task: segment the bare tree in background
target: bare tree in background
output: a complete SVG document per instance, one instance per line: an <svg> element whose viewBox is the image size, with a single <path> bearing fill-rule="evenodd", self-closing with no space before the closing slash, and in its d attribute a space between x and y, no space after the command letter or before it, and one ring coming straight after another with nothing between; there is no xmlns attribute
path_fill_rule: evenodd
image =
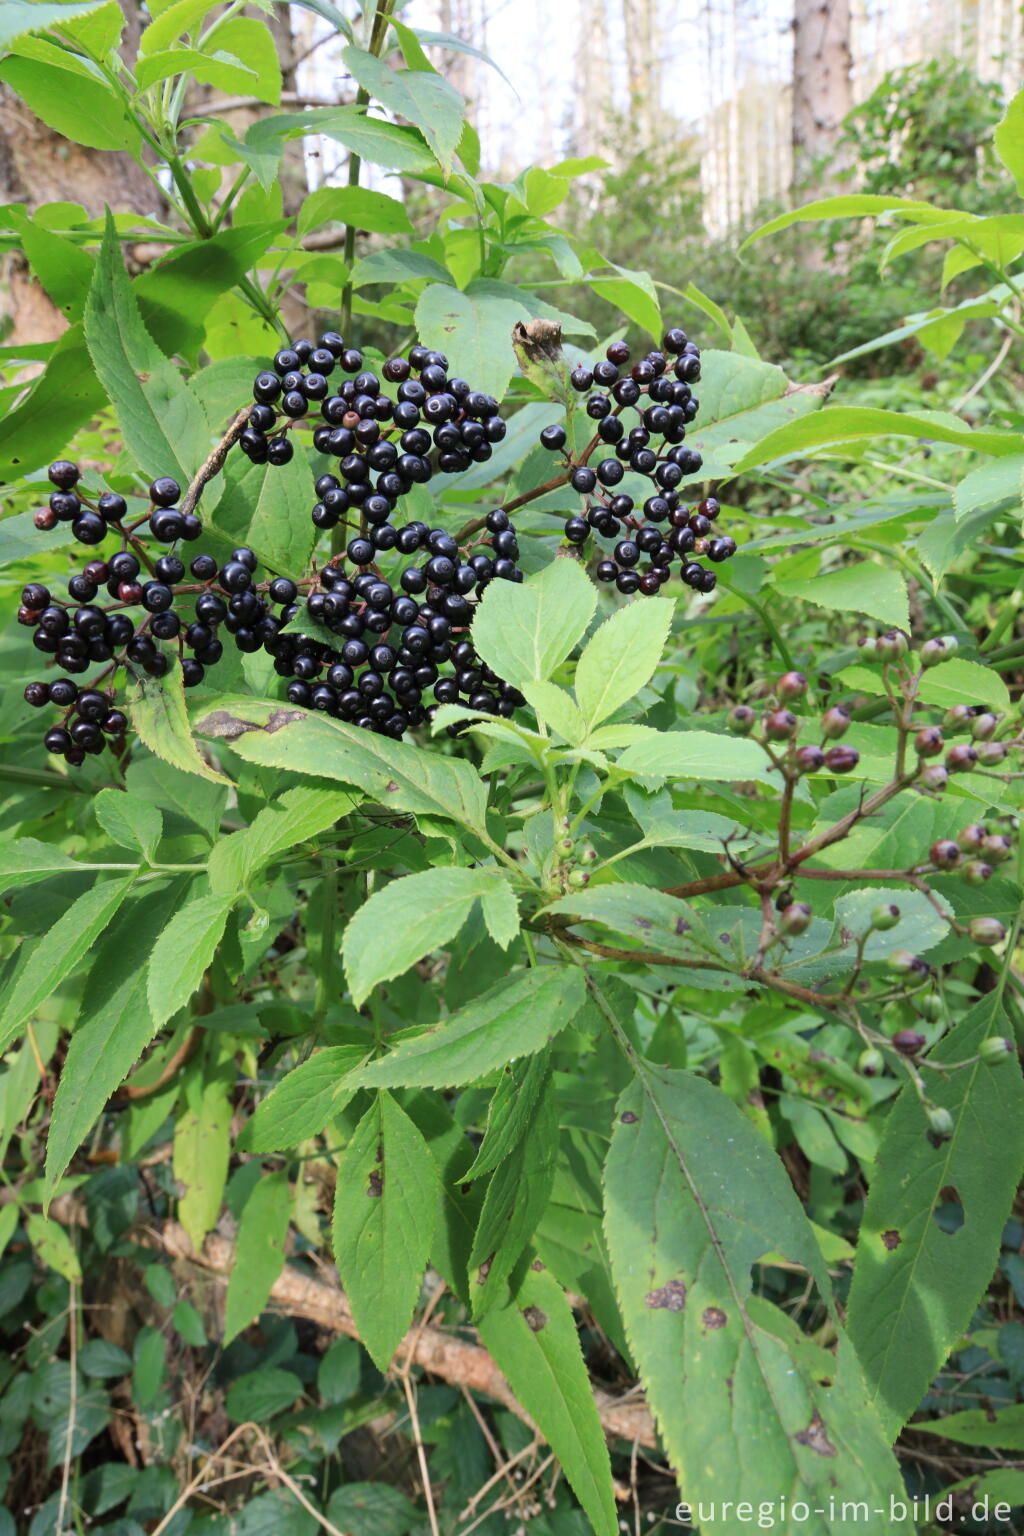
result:
<svg viewBox="0 0 1024 1536"><path fill-rule="evenodd" d="M635 136L635 148L651 145L655 137L655 127L661 95L661 52L659 44L658 0L622 0L622 13L627 83L632 129Z"/></svg>
<svg viewBox="0 0 1024 1536"><path fill-rule="evenodd" d="M612 107L609 31L607 0L580 0L578 7L577 43L572 124L572 140L574 149L581 154L590 154L604 150Z"/></svg>
<svg viewBox="0 0 1024 1536"><path fill-rule="evenodd" d="M850 0L795 0L793 27L793 76L792 137L794 181L797 186L810 175L817 161L832 154L843 118L853 107ZM833 160L816 178L815 193L833 184L838 167Z"/></svg>

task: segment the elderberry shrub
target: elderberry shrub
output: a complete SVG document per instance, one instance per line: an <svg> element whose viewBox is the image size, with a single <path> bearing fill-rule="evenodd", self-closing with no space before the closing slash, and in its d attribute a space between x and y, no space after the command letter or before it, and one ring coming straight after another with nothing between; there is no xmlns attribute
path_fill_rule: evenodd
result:
<svg viewBox="0 0 1024 1536"><path fill-rule="evenodd" d="M333 529L352 511L374 530L387 523L400 498L438 473L453 474L488 460L507 431L496 399L459 378L448 378L448 359L439 352L415 345L406 356L390 356L377 373L365 367L362 353L330 331L316 344L298 339L275 354L271 368L258 373L253 386L254 403L238 444L252 462L279 465L290 462L295 450L289 432L311 427L313 448L338 461L338 474L320 477L311 519L319 529Z"/></svg>
<svg viewBox="0 0 1024 1536"><path fill-rule="evenodd" d="M630 350L623 341L613 342L595 367L579 365L569 377L574 390L587 397L583 409L595 426L594 437L575 458L566 453L567 431L559 424L548 426L539 435L543 447L562 453L571 486L584 498L582 513L567 520L564 535L575 546L595 543L595 575L599 581L613 583L622 594L655 595L676 570L684 583L702 594L715 590L716 574L702 560L720 564L736 554L736 541L714 531L721 504L712 496L686 506L678 489L684 479L702 468L701 453L684 445L687 426L694 420L700 404L690 388L700 379L700 351L680 327L666 331L661 345L630 364ZM637 498L619 489L627 471L651 481L651 492L637 508Z"/></svg>

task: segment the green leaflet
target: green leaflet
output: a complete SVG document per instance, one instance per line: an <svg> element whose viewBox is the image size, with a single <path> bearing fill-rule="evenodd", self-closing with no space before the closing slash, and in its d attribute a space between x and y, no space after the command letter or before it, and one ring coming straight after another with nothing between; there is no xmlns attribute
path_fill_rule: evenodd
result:
<svg viewBox="0 0 1024 1536"><path fill-rule="evenodd" d="M355 1006L359 1007L377 984L402 974L425 955L449 942L466 922L476 901L506 883L504 874L495 869L469 869L454 867L434 869L396 879L370 897L346 926L342 949L345 969ZM380 934L390 936L386 945L380 943Z"/></svg>
<svg viewBox="0 0 1024 1536"><path fill-rule="evenodd" d="M851 1529L849 1523L829 1513L844 1500L862 1499L885 1508L901 1488L895 1463L869 1402L853 1348L841 1334L836 1358L818 1347L779 1309L753 1294L752 1265L772 1251L806 1267L826 1304L831 1304L830 1280L806 1218L778 1158L740 1111L712 1084L689 1074L640 1064L641 1077L620 1097L606 1169L606 1231L614 1280L629 1339L672 1464L688 1500L720 1498L723 1486L735 1500L757 1503L767 1489L783 1488L812 1507L805 1529L814 1536ZM747 1527L733 1516L717 1523L722 1536L737 1536ZM889 1528L910 1533L906 1520Z"/></svg>
<svg viewBox="0 0 1024 1536"><path fill-rule="evenodd" d="M177 663L173 663L164 677L155 678L143 673L130 677L126 695L126 703L133 727L144 744L156 755L175 767L218 784L227 784L231 782L204 761L189 728L181 670Z"/></svg>
<svg viewBox="0 0 1024 1536"><path fill-rule="evenodd" d="M571 1307L560 1285L543 1266L528 1266L513 1296L503 1306L491 1310L479 1325L481 1338L510 1383L518 1399L548 1440L598 1536L614 1536L618 1529L610 1464L602 1426L596 1409Z"/></svg>
<svg viewBox="0 0 1024 1536"><path fill-rule="evenodd" d="M120 913L99 946L82 1001L79 1021L71 1039L58 1086L47 1143L45 1184L50 1194L105 1105L157 1031L146 1000L146 968L139 960L150 953L185 894L186 883L178 880L136 902Z"/></svg>
<svg viewBox="0 0 1024 1536"><path fill-rule="evenodd" d="M67 978L104 932L131 889L135 877L101 881L70 905L50 930L33 944L8 996L0 1018L0 1050L4 1050L32 1013Z"/></svg>
<svg viewBox="0 0 1024 1536"><path fill-rule="evenodd" d="M575 561L555 560L522 585L494 581L487 588L473 621L474 645L479 655L497 674L518 687L534 681L545 681L583 636L596 607L596 589Z"/></svg>
<svg viewBox="0 0 1024 1536"><path fill-rule="evenodd" d="M366 1053L361 1045L325 1047L287 1073L272 1091L259 1105L244 1127L236 1145L247 1151L263 1153L287 1150L318 1134L344 1105L349 1095L340 1091L341 1083L363 1059Z"/></svg>
<svg viewBox="0 0 1024 1536"><path fill-rule="evenodd" d="M466 1084L486 1075L512 1058L523 1058L546 1047L551 1038L570 1023L586 1000L582 979L576 967L558 966L514 972L464 1008L416 1037L403 1041L386 1056L359 1069L347 1080L353 1087L446 1086Z"/></svg>
<svg viewBox="0 0 1024 1536"><path fill-rule="evenodd" d="M207 1233L215 1226L220 1209L227 1175L230 1149L230 1125L236 1073L234 1062L229 1051L218 1061L215 1048L208 1045L206 1049L189 1064L184 1075L180 1109L175 1127L173 1149L173 1174L181 1190L178 1202L178 1216L195 1248L200 1249Z"/></svg>
<svg viewBox="0 0 1024 1536"><path fill-rule="evenodd" d="M170 474L184 487L189 483L191 465L201 462L209 448L210 432L201 406L182 380L175 366L160 352L142 321L136 296L125 271L112 215L108 212L105 232L85 310L84 334L96 372L117 411L130 452L149 473Z"/></svg>
<svg viewBox="0 0 1024 1536"><path fill-rule="evenodd" d="M889 1111L861 1228L849 1302L848 1327L883 1422L893 1437L914 1409L954 1343L966 1327L995 1267L1000 1238L1024 1161L1024 1084L1015 1061L994 1068L982 1063L952 1072L948 1077L929 1072L927 1087L935 1103L949 1110L957 1124L952 1138L937 1149L929 1142L924 1111L909 1084ZM996 992L978 1002L928 1055L931 1062L958 1061L973 1055L986 1035L1014 1034ZM934 1220L933 1211L948 1186L957 1190L965 1220L956 1234L944 1233ZM992 1156L992 1126L999 1126L998 1156Z"/></svg>
<svg viewBox="0 0 1024 1536"><path fill-rule="evenodd" d="M234 1264L229 1281L225 1306L224 1341L225 1346L260 1314L283 1267L285 1260L285 1246L292 1203L287 1170L283 1169L259 1179L245 1204L239 1225Z"/></svg>
<svg viewBox="0 0 1024 1536"><path fill-rule="evenodd" d="M486 831L486 788L479 774L466 762L427 754L411 744L387 740L348 725L272 700L259 700L248 697L226 697L213 709L200 712L195 725L198 734L225 740L237 754L246 760L360 788L364 796L401 811L440 817L476 832Z"/></svg>
<svg viewBox="0 0 1024 1536"><path fill-rule="evenodd" d="M152 1020L159 1027L185 1006L202 981L203 975L213 958L224 931L235 896L206 895L193 897L172 919L154 946L147 972L147 997Z"/></svg>
<svg viewBox="0 0 1024 1536"><path fill-rule="evenodd" d="M412 1318L438 1212L439 1182L433 1158L421 1133L388 1092L381 1092L358 1126L339 1167L333 1226L334 1252L340 1276L362 1339L378 1368L385 1371Z"/></svg>
<svg viewBox="0 0 1024 1536"><path fill-rule="evenodd" d="M487 1187L469 1261L469 1285L475 1317L482 1317L503 1295L505 1284L536 1230L548 1202L556 1173L559 1125L554 1095L549 1092L540 1098L530 1124L529 1134L515 1145L510 1155L497 1166Z"/></svg>

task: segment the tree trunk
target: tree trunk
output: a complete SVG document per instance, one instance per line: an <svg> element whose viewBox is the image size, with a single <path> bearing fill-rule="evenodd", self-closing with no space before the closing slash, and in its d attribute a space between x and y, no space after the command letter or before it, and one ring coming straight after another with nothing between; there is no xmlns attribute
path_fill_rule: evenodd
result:
<svg viewBox="0 0 1024 1536"><path fill-rule="evenodd" d="M164 210L162 195L144 171L128 154L95 150L73 144L43 124L8 87L0 86L0 201L23 203L30 212L47 202L73 200L81 204L90 216L99 216L105 207L159 217ZM7 345L54 340L66 329L66 320L32 276L23 257L13 254L0 261L0 325ZM133 51L142 26L141 8L131 0L120 0L126 17L125 40Z"/></svg>
<svg viewBox="0 0 1024 1536"><path fill-rule="evenodd" d="M658 0L622 0L622 12L628 97L634 148L640 149L654 143L661 93L661 52L659 43Z"/></svg>
<svg viewBox="0 0 1024 1536"><path fill-rule="evenodd" d="M794 16L792 138L795 186L799 187L813 178L812 192L815 196L834 187L840 167L835 161L834 152L842 120L853 106L851 77L852 61L850 42L850 0L795 0ZM829 157L833 157L824 167L818 163Z"/></svg>

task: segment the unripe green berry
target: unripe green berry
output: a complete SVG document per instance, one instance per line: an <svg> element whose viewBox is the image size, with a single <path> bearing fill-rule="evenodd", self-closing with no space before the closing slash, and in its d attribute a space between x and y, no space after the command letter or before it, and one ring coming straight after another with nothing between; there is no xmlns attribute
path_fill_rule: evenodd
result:
<svg viewBox="0 0 1024 1536"><path fill-rule="evenodd" d="M746 735L752 731L756 718L754 710L750 706L739 704L732 709L727 718L727 727L733 734Z"/></svg>
<svg viewBox="0 0 1024 1536"><path fill-rule="evenodd" d="M833 706L823 715L820 726L822 735L828 740L836 740L842 737L849 728L851 721L850 713L844 706Z"/></svg>
<svg viewBox="0 0 1024 1536"><path fill-rule="evenodd" d="M813 917L812 908L807 904L799 901L788 904L780 914L779 925L781 933L791 936L797 936L803 934L809 927Z"/></svg>
<svg viewBox="0 0 1024 1536"><path fill-rule="evenodd" d="M937 726L927 726L918 730L914 739L915 748L917 755L924 758L936 756L942 751L945 744L943 734Z"/></svg>
<svg viewBox="0 0 1024 1536"><path fill-rule="evenodd" d="M919 1031L908 1029L903 1029L896 1032L892 1037L892 1046L902 1054L906 1056L914 1056L925 1046L926 1036Z"/></svg>
<svg viewBox="0 0 1024 1536"><path fill-rule="evenodd" d="M792 670L782 675L778 681L776 688L777 697L781 700L788 701L801 698L807 693L808 681L805 675L798 671Z"/></svg>
<svg viewBox="0 0 1024 1536"><path fill-rule="evenodd" d="M971 725L971 736L976 741L987 741L991 739L999 728L999 717L994 713L987 711L976 716Z"/></svg>
<svg viewBox="0 0 1024 1536"><path fill-rule="evenodd" d="M909 646L907 636L901 631L893 629L876 638L875 644L876 656L885 661L895 661L907 653Z"/></svg>
<svg viewBox="0 0 1024 1536"><path fill-rule="evenodd" d="M555 846L557 851L561 856L566 857L572 854L575 850L575 841L570 837L563 837L558 839Z"/></svg>
<svg viewBox="0 0 1024 1536"><path fill-rule="evenodd" d="M911 975L927 973L927 965L921 958L910 951L905 949L897 949L891 953L888 959L889 970L896 975Z"/></svg>
<svg viewBox="0 0 1024 1536"><path fill-rule="evenodd" d="M897 925L900 919L900 908L893 903L877 905L872 911L870 917L871 929L875 931L889 931Z"/></svg>
<svg viewBox="0 0 1024 1536"><path fill-rule="evenodd" d="M579 845L577 856L579 864L589 865L597 861L598 857L598 853L595 847L589 841L585 841Z"/></svg>
<svg viewBox="0 0 1024 1536"><path fill-rule="evenodd" d="M568 884L575 889L581 889L588 885L590 880L590 875L586 870L575 868L568 873Z"/></svg>
<svg viewBox="0 0 1024 1536"><path fill-rule="evenodd" d="M915 1005L920 1015L930 1022L936 1022L942 1017L943 1007L941 998L935 993L927 993L915 998Z"/></svg>
<svg viewBox="0 0 1024 1536"><path fill-rule="evenodd" d="M955 636L934 637L925 642L920 651L920 660L923 667L929 668L939 664L954 655L958 649L958 642Z"/></svg>
<svg viewBox="0 0 1024 1536"><path fill-rule="evenodd" d="M975 943L988 947L998 945L1006 938L1006 929L1002 922L992 916L977 916L971 920L968 931L971 938Z"/></svg>
<svg viewBox="0 0 1024 1536"><path fill-rule="evenodd" d="M962 867L962 876L969 885L980 886L992 878L994 870L992 865L979 859L972 859Z"/></svg>
<svg viewBox="0 0 1024 1536"><path fill-rule="evenodd" d="M961 856L961 850L958 844L951 839L938 839L930 846L929 855L931 863L942 869L951 869L959 863Z"/></svg>
<svg viewBox="0 0 1024 1536"><path fill-rule="evenodd" d="M983 848L988 834L985 826L980 823L971 823L964 827L960 832L957 839L959 847L965 852L977 852Z"/></svg>
<svg viewBox="0 0 1024 1536"><path fill-rule="evenodd" d="M885 1060L881 1051L871 1046L860 1053L857 1064L859 1072L866 1077L872 1078L880 1075L884 1072Z"/></svg>
<svg viewBox="0 0 1024 1536"><path fill-rule="evenodd" d="M1005 1037L995 1036L989 1036L979 1046L979 1056L986 1063L992 1065L999 1065L1008 1062L1016 1056L1016 1047L1013 1041Z"/></svg>
<svg viewBox="0 0 1024 1536"><path fill-rule="evenodd" d="M983 766L995 767L1005 761L1008 751L1008 746L1004 742L991 740L979 742L976 748L978 760Z"/></svg>
<svg viewBox="0 0 1024 1536"><path fill-rule="evenodd" d="M985 837L982 847L982 851L987 861L993 864L999 864L1009 858L1012 852L1012 840L1003 834L992 834Z"/></svg>
<svg viewBox="0 0 1024 1536"><path fill-rule="evenodd" d="M934 1141L948 1141L954 1135L955 1123L951 1114L948 1110L940 1106L932 1106L927 1112L930 1134Z"/></svg>

